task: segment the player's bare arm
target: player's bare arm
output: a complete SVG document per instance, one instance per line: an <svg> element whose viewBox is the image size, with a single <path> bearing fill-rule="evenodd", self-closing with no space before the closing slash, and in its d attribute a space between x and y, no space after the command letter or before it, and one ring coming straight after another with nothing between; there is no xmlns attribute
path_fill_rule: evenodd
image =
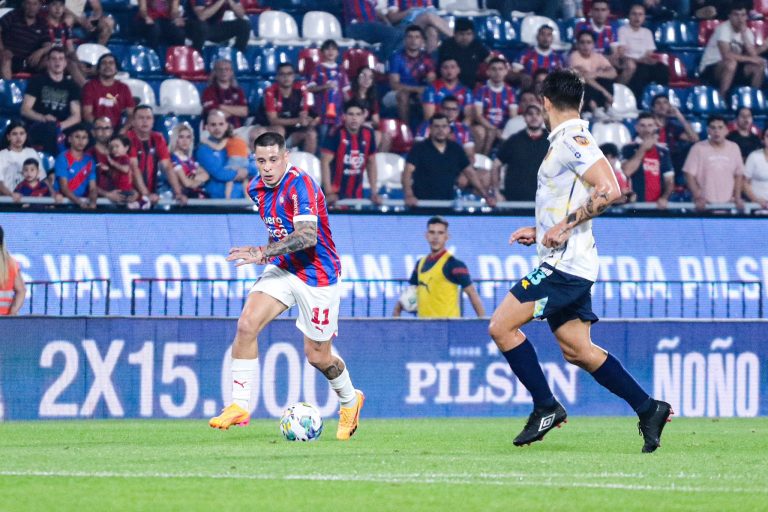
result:
<svg viewBox="0 0 768 512"><path fill-rule="evenodd" d="M277 242L271 242L267 246L257 247L250 246L238 247L234 247L230 249L227 261L234 261L239 260L236 266L241 266L249 264L263 265L272 257L295 252L315 246L317 242L317 225L315 221L301 221L295 223L295 230L283 239Z"/></svg>
<svg viewBox="0 0 768 512"><path fill-rule="evenodd" d="M519 228L513 232L509 240L509 244L512 245L517 242L518 243L527 246L533 245L536 240L536 230L535 226L530 226Z"/></svg>
<svg viewBox="0 0 768 512"><path fill-rule="evenodd" d="M580 224L601 214L622 196L614 174L608 162L603 158L591 166L582 177L592 188L590 196L585 203L569 214L561 221L548 230L543 238L542 243L545 247L554 248L562 246L568 239L573 229Z"/></svg>

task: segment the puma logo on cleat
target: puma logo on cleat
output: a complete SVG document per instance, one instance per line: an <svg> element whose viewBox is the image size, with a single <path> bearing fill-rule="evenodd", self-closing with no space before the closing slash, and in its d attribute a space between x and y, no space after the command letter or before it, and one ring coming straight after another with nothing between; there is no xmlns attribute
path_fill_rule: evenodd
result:
<svg viewBox="0 0 768 512"><path fill-rule="evenodd" d="M234 383L241 386L243 389L245 385L246 383L247 385L247 381L243 381L241 382L237 380L234 380Z"/></svg>
<svg viewBox="0 0 768 512"><path fill-rule="evenodd" d="M554 413L552 414L542 418L540 424L538 431L541 431L551 427L553 423L555 418L555 414Z"/></svg>

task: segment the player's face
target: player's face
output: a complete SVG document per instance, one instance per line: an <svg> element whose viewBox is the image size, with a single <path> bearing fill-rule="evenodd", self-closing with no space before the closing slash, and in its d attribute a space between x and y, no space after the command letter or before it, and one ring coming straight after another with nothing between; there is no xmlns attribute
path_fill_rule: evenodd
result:
<svg viewBox="0 0 768 512"><path fill-rule="evenodd" d="M741 31L745 27L747 18L747 14L745 9L738 9L732 11L729 15L729 19L732 26L736 31Z"/></svg>
<svg viewBox="0 0 768 512"><path fill-rule="evenodd" d="M366 90L373 85L374 77L374 72L370 69L365 69L360 72L358 79L358 83L361 89Z"/></svg>
<svg viewBox="0 0 768 512"><path fill-rule="evenodd" d="M449 238L447 227L441 223L436 223L429 226L426 234L426 238L430 246L431 251L434 253L439 252L443 250Z"/></svg>
<svg viewBox="0 0 768 512"><path fill-rule="evenodd" d="M727 132L727 128L724 122L718 120L710 123L707 128L708 137L711 142L718 143L722 143L725 139Z"/></svg>
<svg viewBox="0 0 768 512"><path fill-rule="evenodd" d="M538 31L537 38L537 43L540 48L545 50L549 49L553 41L553 30L544 28Z"/></svg>
<svg viewBox="0 0 768 512"><path fill-rule="evenodd" d="M322 51L323 59L326 62L336 62L337 58L338 58L339 52L338 48L334 46L330 46Z"/></svg>
<svg viewBox="0 0 768 512"><path fill-rule="evenodd" d="M280 87L286 88L290 87L293 83L295 74L293 69L287 66L285 67L281 67L277 75L277 80Z"/></svg>
<svg viewBox="0 0 768 512"><path fill-rule="evenodd" d="M418 50L422 48L424 44L424 40L420 33L416 31L412 31L407 33L405 40L405 46L407 50L414 51Z"/></svg>
<svg viewBox="0 0 768 512"><path fill-rule="evenodd" d="M658 98L654 103L652 107L652 111L654 115L664 116L668 116L670 110L671 104L667 98Z"/></svg>
<svg viewBox="0 0 768 512"><path fill-rule="evenodd" d="M646 118L638 121L636 128L637 133L639 137L644 139L650 137L655 134L658 130L658 125L654 119Z"/></svg>
<svg viewBox="0 0 768 512"><path fill-rule="evenodd" d="M454 37L458 45L462 47L466 47L471 44L474 38L474 30L466 30L464 31L454 32Z"/></svg>
<svg viewBox="0 0 768 512"><path fill-rule="evenodd" d="M233 74L232 65L227 61L221 60L216 63L215 69L215 76L217 80L224 82L231 81Z"/></svg>
<svg viewBox="0 0 768 512"><path fill-rule="evenodd" d="M113 134L112 124L103 120L97 120L94 124L93 130L93 134L97 142L103 144L107 143Z"/></svg>
<svg viewBox="0 0 768 512"><path fill-rule="evenodd" d="M76 151L81 152L85 149L88 143L89 138L87 132L83 130L79 130L69 135L68 139L71 149Z"/></svg>
<svg viewBox="0 0 768 512"><path fill-rule="evenodd" d="M449 81L453 81L457 79L460 71L458 64L453 60L446 60L441 66L441 75L445 80Z"/></svg>
<svg viewBox="0 0 768 512"><path fill-rule="evenodd" d="M577 44L577 48L580 54L584 56L590 56L594 48L594 41L590 35L584 34L578 39Z"/></svg>
<svg viewBox="0 0 768 512"><path fill-rule="evenodd" d="M753 117L750 111L746 109L741 109L737 117L737 125L739 129L744 130L748 130L752 125L753 121Z"/></svg>
<svg viewBox="0 0 768 512"><path fill-rule="evenodd" d="M430 138L434 141L440 143L444 143L447 141L450 131L450 125L446 119L440 119L432 122L430 126Z"/></svg>
<svg viewBox="0 0 768 512"><path fill-rule="evenodd" d="M599 25L603 25L607 20L610 13L608 3L599 2L592 5L590 15L595 22Z"/></svg>
<svg viewBox="0 0 768 512"><path fill-rule="evenodd" d="M261 177L267 186L274 186L280 182L287 169L288 159L288 152L284 149L281 150L277 145L265 146L255 146L255 157L257 166Z"/></svg>
<svg viewBox="0 0 768 512"><path fill-rule="evenodd" d="M192 144L192 134L190 130L184 129L179 132L177 138L177 147L183 151L187 151L191 148Z"/></svg>
<svg viewBox="0 0 768 512"><path fill-rule="evenodd" d="M25 143L27 138L27 134L26 130L22 127L15 127L7 136L9 146L15 149L19 149L23 147Z"/></svg>
<svg viewBox="0 0 768 512"><path fill-rule="evenodd" d="M109 144L110 155L114 157L118 157L126 155L128 151L128 148L120 140L116 139L117 140L112 140Z"/></svg>
<svg viewBox="0 0 768 512"><path fill-rule="evenodd" d="M64 2L54 2L49 5L48 10L50 18L54 20L60 20L64 13Z"/></svg>
<svg viewBox="0 0 768 512"><path fill-rule="evenodd" d="M638 28L642 26L645 21L646 14L645 13L645 9L638 5L631 9L629 16L630 25L634 28Z"/></svg>
<svg viewBox="0 0 768 512"><path fill-rule="evenodd" d="M449 121L452 122L458 118L460 111L459 105L455 102L450 101L444 103L441 107L441 113L445 114Z"/></svg>
<svg viewBox="0 0 768 512"><path fill-rule="evenodd" d="M488 69L488 74L491 81L495 83L499 83L503 81L506 75L507 71L507 67L502 63L493 63Z"/></svg>
<svg viewBox="0 0 768 512"><path fill-rule="evenodd" d="M112 78L116 75L117 71L117 67L115 59L112 57L104 57L101 62L99 69L99 73L100 77L108 79Z"/></svg>
<svg viewBox="0 0 768 512"><path fill-rule="evenodd" d="M24 0L23 5L24 12L27 17L36 17L40 9L41 5L40 0Z"/></svg>
<svg viewBox="0 0 768 512"><path fill-rule="evenodd" d="M209 115L206 127L211 136L217 139L220 139L224 137L227 131L228 127L228 123L225 116L214 113Z"/></svg>
<svg viewBox="0 0 768 512"><path fill-rule="evenodd" d="M22 170L22 176L25 182L33 182L37 180L39 174L38 169L35 165L25 165Z"/></svg>
<svg viewBox="0 0 768 512"><path fill-rule="evenodd" d="M355 107L351 107L347 109L344 115L344 123L346 128L355 134L359 130L363 123L365 119L365 113L362 109Z"/></svg>
<svg viewBox="0 0 768 512"><path fill-rule="evenodd" d="M63 72L66 66L66 55L61 52L57 51L52 53L48 56L48 71L55 74L59 74Z"/></svg>
<svg viewBox="0 0 768 512"><path fill-rule="evenodd" d="M145 134L150 132L152 128L154 120L154 117L150 109L141 109L134 113L134 128L140 133Z"/></svg>
<svg viewBox="0 0 768 512"><path fill-rule="evenodd" d="M536 131L542 128L544 122L541 111L538 109L532 108L525 111L524 118L526 125L529 130Z"/></svg>

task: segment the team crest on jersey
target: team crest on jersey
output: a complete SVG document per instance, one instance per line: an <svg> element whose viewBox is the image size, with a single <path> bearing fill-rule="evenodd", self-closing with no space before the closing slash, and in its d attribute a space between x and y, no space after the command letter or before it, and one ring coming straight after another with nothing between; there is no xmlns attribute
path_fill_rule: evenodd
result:
<svg viewBox="0 0 768 512"><path fill-rule="evenodd" d="M589 141L586 137L579 135L577 135L572 138L580 145L583 146L587 146L591 143Z"/></svg>

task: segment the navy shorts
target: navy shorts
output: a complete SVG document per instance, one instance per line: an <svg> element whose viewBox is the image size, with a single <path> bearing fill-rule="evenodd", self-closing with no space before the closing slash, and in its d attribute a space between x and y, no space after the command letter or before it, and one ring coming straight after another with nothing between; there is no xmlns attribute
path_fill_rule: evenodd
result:
<svg viewBox="0 0 768 512"><path fill-rule="evenodd" d="M584 321L597 322L598 318L592 310L591 299L591 289L593 282L586 279L562 272L545 263L530 273L518 282L510 289L510 293L522 303L535 302L534 311L534 318L542 319L546 318L553 333L565 323L576 318Z"/></svg>

